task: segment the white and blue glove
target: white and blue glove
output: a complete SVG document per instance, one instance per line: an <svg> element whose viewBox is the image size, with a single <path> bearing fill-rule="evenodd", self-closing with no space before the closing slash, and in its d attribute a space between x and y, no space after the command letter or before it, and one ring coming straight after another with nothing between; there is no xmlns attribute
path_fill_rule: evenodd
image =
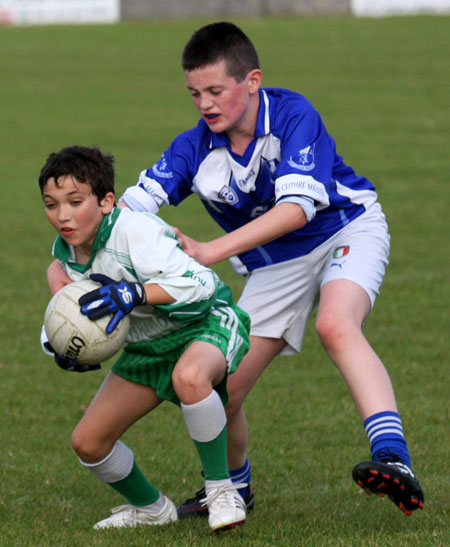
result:
<svg viewBox="0 0 450 547"><path fill-rule="evenodd" d="M90 320L95 321L107 315L113 315L105 330L107 334L112 333L124 316L128 314L137 306L146 304L146 297L144 286L139 282L116 281L103 274L90 274L90 279L103 285L103 286L88 293L80 297L79 302L82 314L87 315Z"/></svg>

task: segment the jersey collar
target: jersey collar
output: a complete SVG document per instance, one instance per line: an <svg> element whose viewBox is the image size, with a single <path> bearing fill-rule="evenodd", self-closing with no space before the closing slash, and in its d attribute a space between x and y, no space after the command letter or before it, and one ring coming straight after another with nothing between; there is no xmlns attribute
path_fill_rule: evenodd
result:
<svg viewBox="0 0 450 547"><path fill-rule="evenodd" d="M95 238L90 259L86 265L80 264L75 261L75 255L73 247L66 242L59 235L54 242L52 253L54 257L63 262L70 263L70 267L74 270L84 274L91 266L99 250L105 247L106 243L110 236L112 230L117 219L121 212L120 208L113 208L109 214L105 215L101 223Z"/></svg>
<svg viewBox="0 0 450 547"><path fill-rule="evenodd" d="M258 114L257 123L255 130L255 138L270 134L270 129L269 102L269 98L265 90L261 89L259 91L260 98L260 102Z"/></svg>

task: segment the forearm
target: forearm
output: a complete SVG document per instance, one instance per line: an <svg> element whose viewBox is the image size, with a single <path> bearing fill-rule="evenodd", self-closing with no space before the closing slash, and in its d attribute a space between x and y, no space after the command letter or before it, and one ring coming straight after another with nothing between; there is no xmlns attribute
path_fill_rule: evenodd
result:
<svg viewBox="0 0 450 547"><path fill-rule="evenodd" d="M208 246L208 264L212 264L255 248L274 240L294 230L299 229L305 225L307 221L302 208L298 205L294 203L282 203L245 225L235 230L205 244Z"/></svg>
<svg viewBox="0 0 450 547"><path fill-rule="evenodd" d="M152 283L147 283L143 285L145 290L146 298L146 304L151 305L165 305L174 303L175 299L168 294L160 285Z"/></svg>

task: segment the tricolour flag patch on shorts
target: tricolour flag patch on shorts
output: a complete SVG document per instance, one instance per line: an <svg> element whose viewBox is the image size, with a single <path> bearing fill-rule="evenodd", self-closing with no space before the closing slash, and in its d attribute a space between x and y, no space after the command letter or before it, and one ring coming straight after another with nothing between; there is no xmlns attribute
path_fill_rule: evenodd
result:
<svg viewBox="0 0 450 547"><path fill-rule="evenodd" d="M336 248L333 253L333 258L341 258L348 254L350 249L350 246L342 246Z"/></svg>

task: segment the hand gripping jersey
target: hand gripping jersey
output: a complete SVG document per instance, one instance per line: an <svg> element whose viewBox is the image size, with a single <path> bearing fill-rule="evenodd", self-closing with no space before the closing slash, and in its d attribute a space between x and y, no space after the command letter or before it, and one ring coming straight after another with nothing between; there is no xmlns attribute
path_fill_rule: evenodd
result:
<svg viewBox="0 0 450 547"><path fill-rule="evenodd" d="M95 239L91 259L87 265L76 263L73 248L60 237L56 239L53 249L53 255L59 259L64 270L73 281L85 279L92 273L102 273L114 279L158 284L176 300L173 304L153 306L147 305L136 307L130 314L130 329L127 342L136 342L152 340L182 328L231 303L231 291L217 276L212 270L200 264L183 252L171 227L156 215L115 208L110 214L105 216Z"/></svg>
<svg viewBox="0 0 450 547"><path fill-rule="evenodd" d="M306 255L347 224L359 216L378 199L375 189L369 180L356 174L336 152L335 142L327 132L319 114L303 96L285 89L268 88L260 90L260 103L255 134L243 157L233 153L226 133L212 133L202 119L195 128L178 135L156 164L142 173L136 186L128 188L122 197L132 209L156 213L163 204L176 205L192 193L198 194L208 212L226 232L235 230L283 201L302 203L302 199L307 198L314 204L314 212L305 226L268 243L232 258L231 262L238 273L245 273L252 270Z"/></svg>

